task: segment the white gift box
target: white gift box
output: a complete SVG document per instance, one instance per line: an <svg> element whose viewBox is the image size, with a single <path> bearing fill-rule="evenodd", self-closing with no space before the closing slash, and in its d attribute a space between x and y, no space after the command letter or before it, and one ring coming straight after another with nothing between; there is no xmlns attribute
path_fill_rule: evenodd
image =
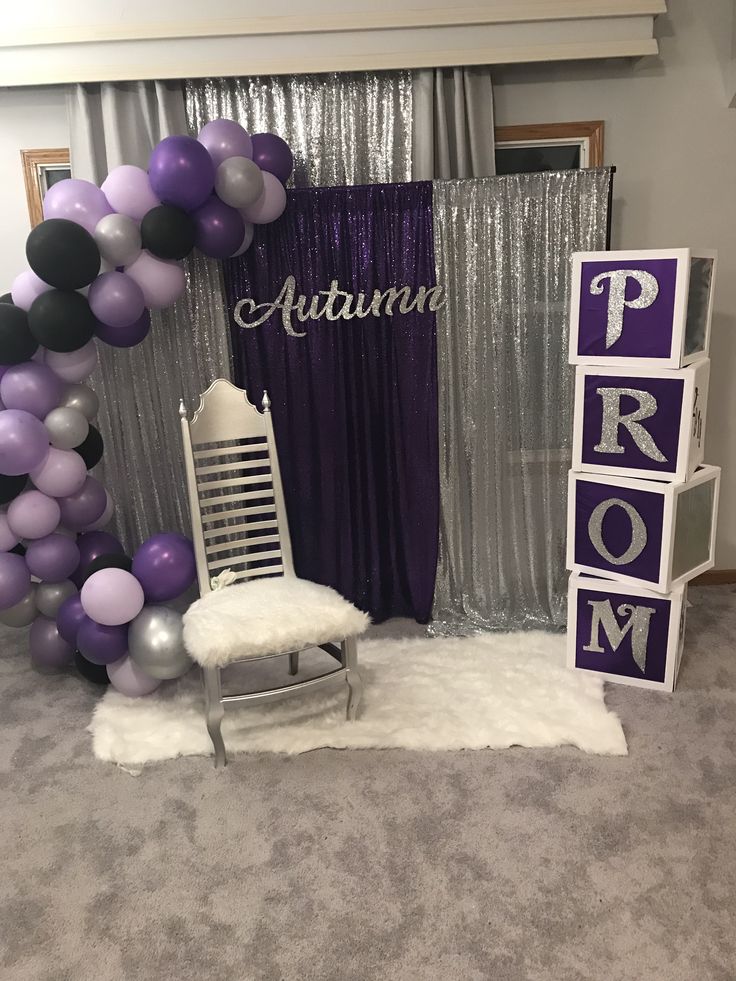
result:
<svg viewBox="0 0 736 981"><path fill-rule="evenodd" d="M668 592L712 567L714 563L715 531L720 475L719 467L702 465L689 480L679 483L669 483L613 475L570 471L568 490L567 568L575 572L613 578L629 585L639 585L660 593Z"/></svg>
<svg viewBox="0 0 736 981"><path fill-rule="evenodd" d="M667 481L686 481L703 462L710 360L703 359L687 367L675 370L658 368L579 366L576 370L572 470L591 473L609 473Z"/></svg>
<svg viewBox="0 0 736 981"><path fill-rule="evenodd" d="M659 594L638 586L624 585L614 581L572 575L568 587L568 615L567 660L568 667L593 673L610 682L670 692L674 690L682 657L686 608L686 586L680 586L665 594Z"/></svg>
<svg viewBox="0 0 736 981"><path fill-rule="evenodd" d="M714 252L669 249L654 250L575 253L572 258L569 361L575 364L679 368L707 356L709 348L716 256Z"/></svg>

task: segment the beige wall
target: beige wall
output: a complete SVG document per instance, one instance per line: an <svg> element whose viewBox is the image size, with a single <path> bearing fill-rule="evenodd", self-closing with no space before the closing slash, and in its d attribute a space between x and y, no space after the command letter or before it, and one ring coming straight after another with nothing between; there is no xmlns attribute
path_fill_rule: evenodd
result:
<svg viewBox="0 0 736 981"><path fill-rule="evenodd" d="M705 460L723 467L717 558L719 568L736 568L736 109L727 107L734 93L728 91L732 55L733 5L729 0L670 0L668 16L657 19L660 58L632 62L500 68L493 72L497 124L603 119L605 123L605 163L616 164L613 231L613 248L700 247L719 250L711 355L712 365Z"/></svg>

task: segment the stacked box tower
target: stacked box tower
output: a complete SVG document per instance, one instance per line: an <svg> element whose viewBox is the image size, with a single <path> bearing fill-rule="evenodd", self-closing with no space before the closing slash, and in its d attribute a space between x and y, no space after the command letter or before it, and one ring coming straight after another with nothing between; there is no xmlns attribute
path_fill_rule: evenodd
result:
<svg viewBox="0 0 736 981"><path fill-rule="evenodd" d="M687 582L713 565L720 469L703 463L709 372L709 347L715 255L676 250L574 254L570 319L570 363L576 366L572 470L569 475L567 567L571 572L568 597L568 665L576 669L592 671L613 682L673 691L682 654Z"/></svg>

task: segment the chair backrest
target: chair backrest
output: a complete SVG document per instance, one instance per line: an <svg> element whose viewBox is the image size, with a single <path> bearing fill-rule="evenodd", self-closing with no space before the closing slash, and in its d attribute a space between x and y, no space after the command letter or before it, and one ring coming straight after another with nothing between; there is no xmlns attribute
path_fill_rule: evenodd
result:
<svg viewBox="0 0 736 981"><path fill-rule="evenodd" d="M210 591L210 578L230 568L239 581L269 576L294 575L292 553L268 395L264 392L262 414L251 404L245 392L220 377L201 395L199 405L190 422L183 399L179 408L181 420L187 483L200 594Z"/></svg>

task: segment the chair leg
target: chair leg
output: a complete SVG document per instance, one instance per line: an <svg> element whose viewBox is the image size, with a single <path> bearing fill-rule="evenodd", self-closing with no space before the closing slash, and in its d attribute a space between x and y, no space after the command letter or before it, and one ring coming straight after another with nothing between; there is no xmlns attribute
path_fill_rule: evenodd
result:
<svg viewBox="0 0 736 981"><path fill-rule="evenodd" d="M224 714L224 707L222 700L220 668L203 668L206 708L206 724L215 752L215 768L224 767L227 763L226 751L221 731L221 727Z"/></svg>
<svg viewBox="0 0 736 981"><path fill-rule="evenodd" d="M289 673L292 677L297 674L299 669L299 652L297 651L289 654Z"/></svg>
<svg viewBox="0 0 736 981"><path fill-rule="evenodd" d="M357 640L355 636L344 638L341 644L341 648L344 664L347 669L346 678L348 689L348 699L346 717L348 721L355 721L362 697L363 689L362 680L358 671Z"/></svg>

